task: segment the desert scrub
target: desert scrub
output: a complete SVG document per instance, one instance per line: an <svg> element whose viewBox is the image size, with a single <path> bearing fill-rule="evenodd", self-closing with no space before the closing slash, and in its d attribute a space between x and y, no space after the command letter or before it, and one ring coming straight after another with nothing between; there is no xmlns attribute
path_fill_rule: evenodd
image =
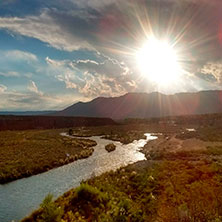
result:
<svg viewBox="0 0 222 222"><path fill-rule="evenodd" d="M106 152L111 152L115 150L116 148L116 147L112 142L111 144L107 144L105 147L105 149L108 151Z"/></svg>
<svg viewBox="0 0 222 222"><path fill-rule="evenodd" d="M61 130L33 130L29 131L4 131L0 132L0 183L4 183L21 178L26 177L43 172L56 167L69 163L81 158L86 158L91 155L92 155L93 151L92 147L96 145L95 141L87 139L76 139L72 138L64 137L60 135Z"/></svg>

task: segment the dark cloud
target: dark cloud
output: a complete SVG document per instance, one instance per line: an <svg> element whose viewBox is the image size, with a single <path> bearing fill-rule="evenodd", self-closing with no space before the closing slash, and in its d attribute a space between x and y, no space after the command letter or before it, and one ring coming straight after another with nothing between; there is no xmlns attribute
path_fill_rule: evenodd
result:
<svg viewBox="0 0 222 222"><path fill-rule="evenodd" d="M197 77L202 79L206 81L213 82L217 82L217 80L215 76L211 74L199 73L200 72L194 74L197 76Z"/></svg>

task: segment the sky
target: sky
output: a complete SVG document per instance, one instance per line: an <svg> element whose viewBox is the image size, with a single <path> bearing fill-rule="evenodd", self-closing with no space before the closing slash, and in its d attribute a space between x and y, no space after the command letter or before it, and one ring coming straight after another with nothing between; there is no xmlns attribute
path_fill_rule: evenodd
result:
<svg viewBox="0 0 222 222"><path fill-rule="evenodd" d="M59 110L79 101L87 101L100 96L120 96L130 92L149 92L158 91L168 94L206 90L222 89L222 0L80 0L0 0L0 111L49 110ZM177 53L179 63L183 70L183 74L181 79L168 85L159 85L142 75L136 61L136 52L151 34L160 39L165 39L172 45ZM164 75L168 75L167 71Z"/></svg>

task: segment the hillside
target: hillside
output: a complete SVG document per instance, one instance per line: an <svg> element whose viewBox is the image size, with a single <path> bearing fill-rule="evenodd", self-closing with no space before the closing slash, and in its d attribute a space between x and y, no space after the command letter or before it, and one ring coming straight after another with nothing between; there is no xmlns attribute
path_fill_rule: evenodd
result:
<svg viewBox="0 0 222 222"><path fill-rule="evenodd" d="M55 113L52 115L61 116L76 116L99 117L107 117L115 119L132 118L140 118L161 117L166 116L189 115L201 114L216 113L222 113L222 91L217 90L215 91L204 91L193 93L180 93L172 95L165 95L157 92L151 93L128 93L125 95L118 97L114 97L108 98L100 97L93 100L85 103L81 102L75 104L61 111Z"/></svg>

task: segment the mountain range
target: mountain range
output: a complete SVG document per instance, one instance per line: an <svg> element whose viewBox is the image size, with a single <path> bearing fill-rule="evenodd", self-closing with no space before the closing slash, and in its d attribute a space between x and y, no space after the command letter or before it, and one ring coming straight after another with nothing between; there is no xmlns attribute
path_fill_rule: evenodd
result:
<svg viewBox="0 0 222 222"><path fill-rule="evenodd" d="M111 97L107 98L103 97L99 97L89 102L79 102L70 106L65 109L61 111L56 112L49 115L60 116L70 116L93 117L108 117L114 119L137 118L145 118L158 117L171 116L188 115L201 114L218 113L222 113L222 91L218 90L214 90L210 91L206 91L183 93L179 93L171 95L167 95L160 93L156 92L150 93L128 93L122 96L118 97Z"/></svg>

